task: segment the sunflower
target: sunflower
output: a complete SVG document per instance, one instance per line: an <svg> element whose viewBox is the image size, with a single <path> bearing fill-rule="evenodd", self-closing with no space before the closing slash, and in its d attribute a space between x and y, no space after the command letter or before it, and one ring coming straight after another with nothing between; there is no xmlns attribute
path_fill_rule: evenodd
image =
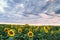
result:
<svg viewBox="0 0 60 40"><path fill-rule="evenodd" d="M45 30L48 28L44 27L44 31Z"/></svg>
<svg viewBox="0 0 60 40"><path fill-rule="evenodd" d="M29 31L28 34L29 37L33 37L33 35L34 35L32 31Z"/></svg>
<svg viewBox="0 0 60 40"><path fill-rule="evenodd" d="M11 25L11 29L12 28L15 26Z"/></svg>
<svg viewBox="0 0 60 40"><path fill-rule="evenodd" d="M11 36L15 36L15 31L12 29L11 28L8 32L8 35Z"/></svg>
<svg viewBox="0 0 60 40"><path fill-rule="evenodd" d="M50 30L52 28L49 26L47 26L47 29Z"/></svg>
<svg viewBox="0 0 60 40"><path fill-rule="evenodd" d="M44 32L47 33L48 33L48 29L45 29Z"/></svg>
<svg viewBox="0 0 60 40"><path fill-rule="evenodd" d="M60 34L60 28L57 32Z"/></svg>
<svg viewBox="0 0 60 40"><path fill-rule="evenodd" d="M48 33L48 29L45 27L44 28L44 32L47 33Z"/></svg>
<svg viewBox="0 0 60 40"><path fill-rule="evenodd" d="M52 29L51 34L54 34L54 31Z"/></svg>
<svg viewBox="0 0 60 40"><path fill-rule="evenodd" d="M7 32L8 32L9 28L4 28L4 31Z"/></svg>
<svg viewBox="0 0 60 40"><path fill-rule="evenodd" d="M22 28L18 28L18 33L22 33Z"/></svg>

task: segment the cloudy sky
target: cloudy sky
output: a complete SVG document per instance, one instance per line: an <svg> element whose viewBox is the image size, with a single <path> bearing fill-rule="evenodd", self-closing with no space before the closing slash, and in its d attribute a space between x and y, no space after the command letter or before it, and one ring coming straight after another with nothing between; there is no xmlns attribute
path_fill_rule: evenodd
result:
<svg viewBox="0 0 60 40"><path fill-rule="evenodd" d="M16 23L27 24L25 23L32 24L59 24L60 22L60 0L0 0L0 22L12 23Z"/></svg>

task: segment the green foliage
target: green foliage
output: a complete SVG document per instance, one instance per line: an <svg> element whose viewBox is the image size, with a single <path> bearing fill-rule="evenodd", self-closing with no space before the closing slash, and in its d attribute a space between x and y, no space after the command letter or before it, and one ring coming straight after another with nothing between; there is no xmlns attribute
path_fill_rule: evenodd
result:
<svg viewBox="0 0 60 40"><path fill-rule="evenodd" d="M22 25L12 25L0 24L0 40L60 40L60 29L59 31L60 27L60 26L36 26L32 26L28 24ZM12 36L9 36L8 32L3 31L5 30L3 29L8 28L10 29L8 30L13 29L15 30L14 34L15 32L15 35L11 37ZM33 35L33 37L29 37L28 34L29 31L32 31ZM18 32L18 28L21 28L22 30L22 32L20 33ZM45 33L46 29L49 30L48 31L48 33ZM46 27L46 28L45 30L44 27ZM53 31L51 34L52 29ZM12 26L12 27L11 28L11 26ZM20 31L21 31L21 30L20 29Z"/></svg>

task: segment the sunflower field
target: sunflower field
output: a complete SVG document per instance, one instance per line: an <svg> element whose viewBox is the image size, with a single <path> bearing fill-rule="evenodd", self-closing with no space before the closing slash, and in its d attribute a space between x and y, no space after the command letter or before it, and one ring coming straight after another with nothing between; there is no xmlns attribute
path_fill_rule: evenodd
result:
<svg viewBox="0 0 60 40"><path fill-rule="evenodd" d="M4 24L0 24L0 40L60 40L60 26L54 26L48 25L50 26L45 25L43 26L32 26L27 24L23 25L10 25Z"/></svg>

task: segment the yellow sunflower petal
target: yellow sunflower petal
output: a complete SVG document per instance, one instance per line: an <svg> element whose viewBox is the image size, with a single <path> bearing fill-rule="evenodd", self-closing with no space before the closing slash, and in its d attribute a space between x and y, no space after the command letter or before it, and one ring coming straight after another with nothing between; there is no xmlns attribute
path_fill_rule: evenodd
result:
<svg viewBox="0 0 60 40"><path fill-rule="evenodd" d="M4 28L4 31L7 32L8 32L9 28Z"/></svg>
<svg viewBox="0 0 60 40"><path fill-rule="evenodd" d="M28 33L28 37L33 37L33 35L34 35L32 31L29 31Z"/></svg>
<svg viewBox="0 0 60 40"><path fill-rule="evenodd" d="M51 34L54 34L54 31L52 29Z"/></svg>
<svg viewBox="0 0 60 40"><path fill-rule="evenodd" d="M15 31L12 29L11 28L8 32L8 35L11 36L15 36Z"/></svg>
<svg viewBox="0 0 60 40"><path fill-rule="evenodd" d="M18 28L18 33L22 33L22 28Z"/></svg>

